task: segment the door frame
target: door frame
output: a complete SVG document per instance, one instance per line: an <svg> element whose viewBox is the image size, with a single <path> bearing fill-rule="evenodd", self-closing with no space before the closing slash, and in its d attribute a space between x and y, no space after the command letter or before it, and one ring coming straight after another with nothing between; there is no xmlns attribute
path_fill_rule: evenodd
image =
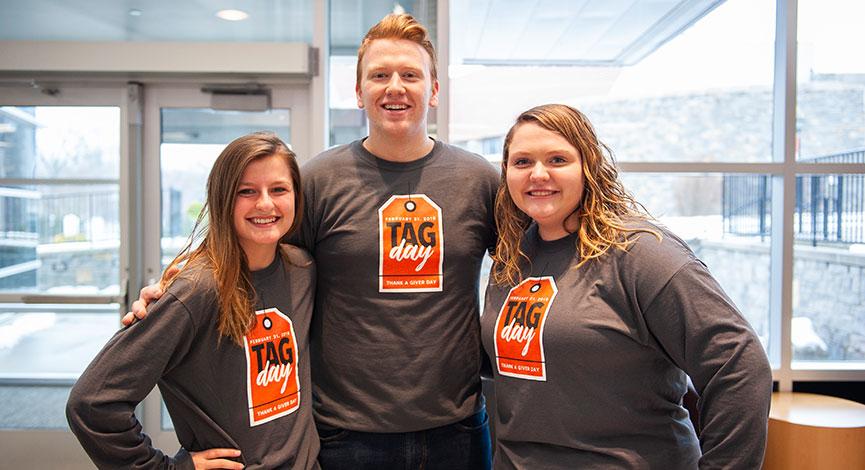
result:
<svg viewBox="0 0 865 470"><path fill-rule="evenodd" d="M117 303L121 305L117 313L118 325L121 311L126 311L124 294L128 278L130 253L137 248L131 245L130 228L126 215L129 202L129 163L132 159L128 129L131 121L129 113L132 108L126 83L119 81L107 81L95 83L84 83L76 81L59 81L55 79L49 82L5 80L0 81L0 106L107 106L118 107L120 111L119 179L92 178L93 183L114 182L118 183L120 220L119 273L118 283L121 287L118 295L57 295L5 293L0 295L0 303L52 304L60 303L73 304L100 304ZM0 429L0 453L3 457L3 464L13 468L92 468L92 463L72 433L65 429L7 429ZM0 378L0 382L10 385L43 385L64 387L71 386L74 382L73 378L55 377L51 378L17 379ZM13 184L27 184L27 180L1 179L0 183ZM89 180L74 180L78 183L85 183Z"/></svg>

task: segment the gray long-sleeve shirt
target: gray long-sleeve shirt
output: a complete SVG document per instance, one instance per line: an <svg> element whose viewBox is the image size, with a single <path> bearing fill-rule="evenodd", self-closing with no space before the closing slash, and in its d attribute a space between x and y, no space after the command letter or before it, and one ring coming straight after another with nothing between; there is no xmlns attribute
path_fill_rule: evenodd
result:
<svg viewBox="0 0 865 470"><path fill-rule="evenodd" d="M701 262L678 237L658 227L646 225L662 233L662 242L647 232L630 235L635 241L628 251L613 250L579 268L575 235L551 242L541 241L535 225L527 232L524 247L532 264L523 271L528 278L515 288L489 285L482 323L482 339L493 366L496 395L496 469L599 468L658 469L759 468L764 454L772 380L767 358L756 335ZM680 401L686 390L686 372L700 394L701 431L698 438Z"/></svg>
<svg viewBox="0 0 865 470"><path fill-rule="evenodd" d="M290 263L278 256L268 268L251 273L258 298L255 326L246 334L243 348L217 331L217 295L212 274L208 269L186 268L144 319L118 332L95 358L73 387L67 406L69 426L98 468L194 468L188 452L220 447L241 449L240 461L248 468L316 469L319 440L313 423L308 342L315 274L309 255L298 248L283 246ZM171 458L152 446L133 411L157 383L172 419L182 450Z"/></svg>

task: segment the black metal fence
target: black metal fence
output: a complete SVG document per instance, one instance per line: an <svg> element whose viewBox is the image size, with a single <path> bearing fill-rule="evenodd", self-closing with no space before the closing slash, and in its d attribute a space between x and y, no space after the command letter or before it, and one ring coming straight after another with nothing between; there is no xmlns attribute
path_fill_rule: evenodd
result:
<svg viewBox="0 0 865 470"><path fill-rule="evenodd" d="M794 218L794 233L797 240L807 241L816 246L818 242L845 243L865 243L865 174L821 174L796 176L796 204ZM725 233L748 236L768 237L771 229L771 175L724 175L723 180L722 205L723 226ZM865 148L818 157L800 161L819 163L865 163Z"/></svg>
<svg viewBox="0 0 865 470"><path fill-rule="evenodd" d="M771 181L769 175L724 175L723 179L722 200L722 214L724 233L748 236L761 236L761 241L769 234L770 228L771 202Z"/></svg>

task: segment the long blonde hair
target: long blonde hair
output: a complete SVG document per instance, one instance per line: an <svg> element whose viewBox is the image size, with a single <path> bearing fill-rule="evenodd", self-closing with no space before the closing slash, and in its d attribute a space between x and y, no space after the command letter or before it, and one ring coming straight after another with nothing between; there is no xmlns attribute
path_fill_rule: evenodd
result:
<svg viewBox="0 0 865 470"><path fill-rule="evenodd" d="M626 237L627 233L639 231L649 232L660 238L660 233L647 229L626 227L624 218L650 219L645 208L633 198L620 182L610 149L598 139L590 122L581 112L569 106L558 104L547 104L530 109L520 114L506 136L504 144L501 177L495 204L495 218L499 236L493 257L494 263L492 274L495 283L514 285L521 281L520 258L528 259L521 248L522 239L531 222L531 218L518 208L511 197L507 187L507 171L510 146L515 132L522 124L531 123L562 136L579 152L585 182L582 197L574 212L577 219L578 249L580 256L578 267L605 254L612 248L627 249L631 242Z"/></svg>
<svg viewBox="0 0 865 470"><path fill-rule="evenodd" d="M216 283L219 311L218 330L222 336L231 337L235 343L242 345L244 336L253 325L255 294L246 257L237 237L233 223L234 204L242 175L246 167L255 160L274 156L284 159L290 171L294 196L294 216L288 234L292 233L299 227L303 211L303 200L299 169L294 154L281 139L272 133L260 132L242 136L229 143L216 160L207 180L207 200L198 217L187 245L167 267L160 282L164 290L177 278L168 274L171 268L186 262L184 270L197 265L207 266L212 270ZM192 248L197 240L202 240L198 247Z"/></svg>

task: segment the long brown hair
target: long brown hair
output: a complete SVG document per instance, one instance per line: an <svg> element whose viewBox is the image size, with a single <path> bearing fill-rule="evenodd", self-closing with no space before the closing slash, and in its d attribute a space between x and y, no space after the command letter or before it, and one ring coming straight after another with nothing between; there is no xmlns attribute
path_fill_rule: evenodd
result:
<svg viewBox="0 0 865 470"><path fill-rule="evenodd" d="M408 40L420 45L427 53L430 59L430 65L431 83L435 84L437 79L436 52L429 36L428 30L411 15L403 13L404 14L389 14L368 30L364 37L358 50L356 75L357 84L361 84L362 64L363 58L371 42L378 39Z"/></svg>
<svg viewBox="0 0 865 470"><path fill-rule="evenodd" d="M239 243L233 223L234 204L242 175L246 167L255 160L275 156L283 159L290 170L294 196L294 216L288 234L293 233L299 227L303 212L303 200L299 169L295 155L279 137L270 132L256 132L236 139L227 145L215 161L207 180L207 200L198 217L187 245L167 267L160 282L165 290L177 276L167 274L171 268L185 262L184 270L197 265L205 265L211 269L215 278L219 307L218 330L221 335L229 337L238 344L243 345L243 337L253 325L255 294L245 254ZM192 248L197 240L202 240L198 247Z"/></svg>
<svg viewBox="0 0 865 470"><path fill-rule="evenodd" d="M579 111L569 106L558 104L547 104L530 109L520 114L506 136L504 144L501 177L495 204L495 218L499 236L494 254L493 279L496 283L514 285L521 281L520 258L528 259L521 248L522 239L531 222L531 218L518 208L511 197L507 187L507 173L510 145L516 130L522 125L531 123L563 136L579 153L585 182L581 200L573 212L576 216L578 237L577 246L580 256L578 267L607 253L611 248L626 249L631 243L626 236L629 232L643 231L649 232L660 238L660 234L649 229L625 227L625 218L649 219L648 212L624 187L619 180L611 150L599 140L589 120Z"/></svg>

